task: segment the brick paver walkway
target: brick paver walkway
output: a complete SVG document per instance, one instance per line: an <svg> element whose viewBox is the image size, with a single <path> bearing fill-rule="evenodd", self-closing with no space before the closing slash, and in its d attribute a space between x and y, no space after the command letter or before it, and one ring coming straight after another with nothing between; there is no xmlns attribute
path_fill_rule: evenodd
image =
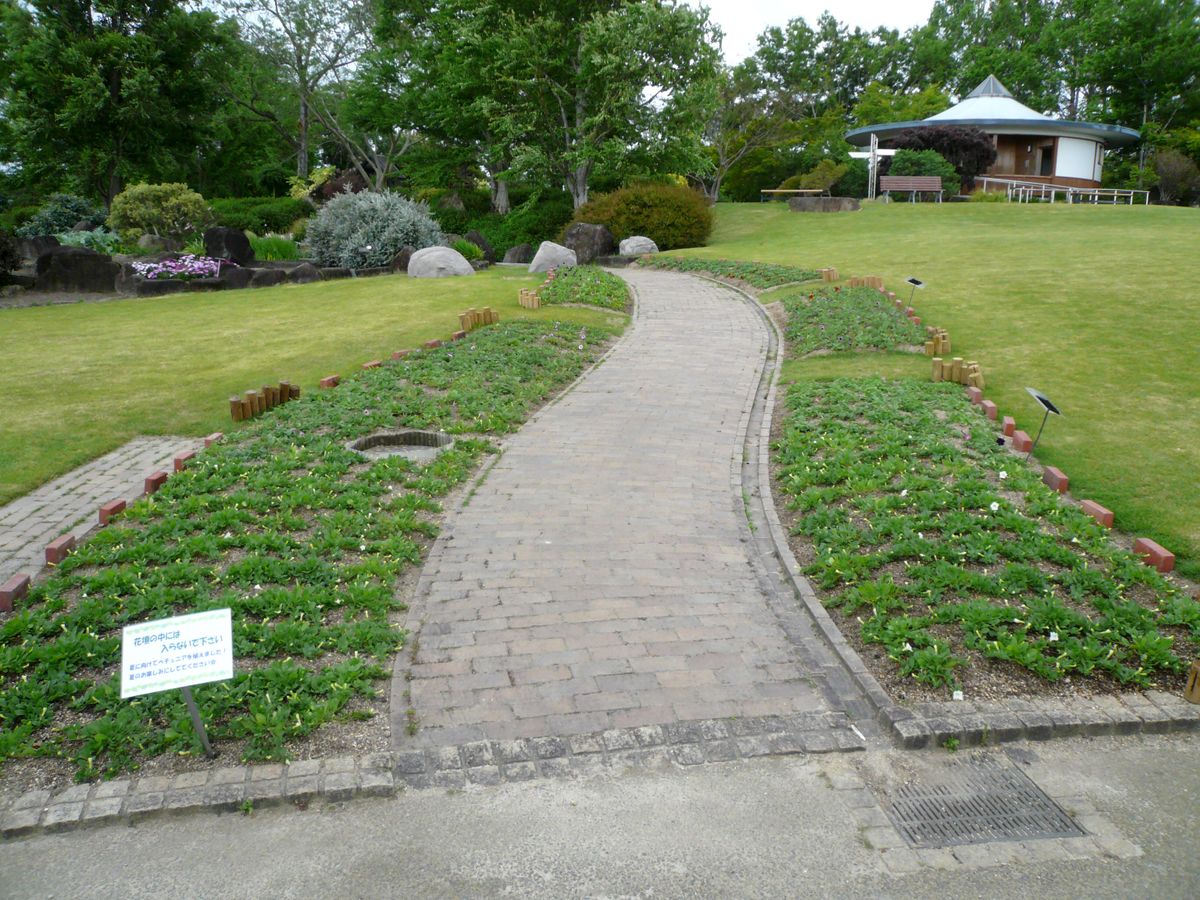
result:
<svg viewBox="0 0 1200 900"><path fill-rule="evenodd" d="M203 446L203 440L169 436L137 438L108 454L92 461L0 508L0 584L19 571L32 575L43 569L45 545L68 531L80 536L96 524L98 507L115 498L132 498L141 494L145 477L156 470L170 471L173 457L182 452Z"/></svg>
<svg viewBox="0 0 1200 900"><path fill-rule="evenodd" d="M767 325L733 291L690 276L633 269L622 274L638 291L636 324L611 356L569 393L522 428L464 508L452 516L428 558L408 621L418 640L415 660L401 659L392 688L394 743L444 745L468 741L572 734L715 717L781 715L824 710L825 702L770 608L754 572L739 475L747 424L768 347ZM407 735L410 706L421 727L415 739Z"/></svg>

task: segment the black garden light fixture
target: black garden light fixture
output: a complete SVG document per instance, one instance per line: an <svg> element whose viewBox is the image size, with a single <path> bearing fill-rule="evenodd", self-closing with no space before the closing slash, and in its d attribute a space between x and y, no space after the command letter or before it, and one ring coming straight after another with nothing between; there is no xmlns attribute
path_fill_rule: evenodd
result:
<svg viewBox="0 0 1200 900"><path fill-rule="evenodd" d="M1063 416L1058 407L1047 397L1035 388L1027 387L1027 392L1041 405L1044 410L1044 417L1036 436L1027 455L1027 459L1029 459L1037 445L1049 415L1052 413L1058 416Z"/></svg>
<svg viewBox="0 0 1200 900"><path fill-rule="evenodd" d="M905 282L912 286L912 290L910 294L909 306L912 306L912 301L915 295L915 290L924 287L924 282L915 277L908 277Z"/></svg>

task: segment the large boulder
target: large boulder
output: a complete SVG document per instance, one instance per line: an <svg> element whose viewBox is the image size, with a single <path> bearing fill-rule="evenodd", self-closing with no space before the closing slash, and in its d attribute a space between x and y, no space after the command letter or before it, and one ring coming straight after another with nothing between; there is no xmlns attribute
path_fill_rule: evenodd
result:
<svg viewBox="0 0 1200 900"><path fill-rule="evenodd" d="M239 289L249 287L255 275L255 269L227 264L222 264L218 278L228 289Z"/></svg>
<svg viewBox="0 0 1200 900"><path fill-rule="evenodd" d="M653 240L644 236L632 236L624 239L620 243L618 252L620 256L638 256L658 253L659 249Z"/></svg>
<svg viewBox="0 0 1200 900"><path fill-rule="evenodd" d="M286 270L278 268L261 268L257 269L243 269L252 273L252 277L250 283L250 287L255 288L274 286L282 283L287 280L288 274Z"/></svg>
<svg viewBox="0 0 1200 900"><path fill-rule="evenodd" d="M114 292L117 278L121 271L121 264L113 261L110 256L81 247L62 246L52 248L40 255L36 261L37 289L47 291Z"/></svg>
<svg viewBox="0 0 1200 900"><path fill-rule="evenodd" d="M529 266L528 271L532 273L543 272L562 266L572 266L577 265L577 259L576 252L561 245L548 241L543 241L540 245Z"/></svg>
<svg viewBox="0 0 1200 900"><path fill-rule="evenodd" d="M616 241L611 231L604 225L585 223L575 223L566 230L564 238L564 245L575 252L577 264L582 265L594 262L598 257L610 255L616 248Z"/></svg>
<svg viewBox="0 0 1200 900"><path fill-rule="evenodd" d="M163 252L179 252L183 247L182 241L177 238L146 233L140 236L137 242L138 248L148 253Z"/></svg>
<svg viewBox="0 0 1200 900"><path fill-rule="evenodd" d="M412 256L416 252L416 248L410 245L405 245L394 256L391 264L391 268L394 273L407 272L409 262Z"/></svg>
<svg viewBox="0 0 1200 900"><path fill-rule="evenodd" d="M288 282L298 284L303 284L321 280L322 278L320 270L311 263L304 263L287 271Z"/></svg>
<svg viewBox="0 0 1200 900"><path fill-rule="evenodd" d="M60 246L59 240L54 235L45 235L28 238L17 238L17 245L18 252L24 260L35 261L44 253Z"/></svg>
<svg viewBox="0 0 1200 900"><path fill-rule="evenodd" d="M219 226L204 231L205 256L217 259L228 259L240 266L247 266L255 260L255 253L245 233L238 229Z"/></svg>
<svg viewBox="0 0 1200 900"><path fill-rule="evenodd" d="M450 247L433 246L417 250L410 259L407 270L409 277L426 278L438 278L473 274L475 270L462 254Z"/></svg>
<svg viewBox="0 0 1200 900"><path fill-rule="evenodd" d="M477 230L472 229L465 236L466 240L478 246L483 252L485 260L490 263L495 262L496 258L494 249L485 236Z"/></svg>
<svg viewBox="0 0 1200 900"><path fill-rule="evenodd" d="M504 263L527 264L533 259L533 247L528 243L522 243L510 248L506 253L503 260Z"/></svg>

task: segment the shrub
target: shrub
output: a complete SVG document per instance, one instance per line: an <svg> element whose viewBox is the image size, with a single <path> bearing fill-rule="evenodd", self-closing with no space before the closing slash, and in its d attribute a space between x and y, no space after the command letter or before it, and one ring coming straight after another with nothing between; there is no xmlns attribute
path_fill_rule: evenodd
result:
<svg viewBox="0 0 1200 900"><path fill-rule="evenodd" d="M598 197L576 210L573 221L606 225L618 240L634 235L644 235L654 240L661 250L703 245L712 229L713 214L705 199L697 192L685 187L639 183Z"/></svg>
<svg viewBox="0 0 1200 900"><path fill-rule="evenodd" d="M7 229L0 228L0 275L4 275L18 268L21 263L21 256L18 251L16 241L12 232Z"/></svg>
<svg viewBox="0 0 1200 900"><path fill-rule="evenodd" d="M280 233L289 230L293 222L310 214L313 208L308 202L287 197L279 198L268 197L264 198L221 198L210 201L218 225L258 233Z"/></svg>
<svg viewBox="0 0 1200 900"><path fill-rule="evenodd" d="M185 239L211 226L216 219L202 196L181 183L162 184L139 184L131 186L113 199L108 221L109 227L120 232L126 239L135 240L144 233Z"/></svg>
<svg viewBox="0 0 1200 900"><path fill-rule="evenodd" d="M830 159L823 159L809 172L800 177L800 187L806 189L813 189L828 192L848 172L848 165L844 163L838 163Z"/></svg>
<svg viewBox="0 0 1200 900"><path fill-rule="evenodd" d="M1158 180L1159 195L1162 203L1166 204L1178 201L1186 201L1193 194L1200 190L1200 170L1192 159L1174 149L1167 148L1156 152L1154 165Z"/></svg>
<svg viewBox="0 0 1200 900"><path fill-rule="evenodd" d="M944 190L952 196L959 193L961 183L958 174L953 166L937 152L932 150L913 151L909 150L900 150L893 157L887 175L926 176L941 176Z"/></svg>
<svg viewBox="0 0 1200 900"><path fill-rule="evenodd" d="M484 255L482 249L474 243L465 239L453 241L452 247L466 259L472 261L482 259Z"/></svg>
<svg viewBox="0 0 1200 900"><path fill-rule="evenodd" d="M306 236L311 251L321 265L361 268L387 265L402 247L409 245L419 249L437 244L442 240L442 232L425 204L414 202L391 192L364 192L356 194L344 193L333 198L311 219Z"/></svg>
<svg viewBox="0 0 1200 900"><path fill-rule="evenodd" d="M847 165L847 170L831 191L837 196L856 198L866 198L868 191L868 165L866 160L858 159L851 159Z"/></svg>
<svg viewBox="0 0 1200 900"><path fill-rule="evenodd" d="M18 234L23 237L33 237L45 235L53 235L70 230L81 221L86 221L93 229L104 223L105 217L103 209L90 201L74 195L62 193L57 193L50 196L46 202L31 219L18 229Z"/></svg>
<svg viewBox="0 0 1200 900"><path fill-rule="evenodd" d="M122 249L121 235L102 227L88 231L69 231L60 233L56 235L61 245L82 247L106 254L120 253Z"/></svg>
<svg viewBox="0 0 1200 900"><path fill-rule="evenodd" d="M294 240L278 235L268 235L261 237L251 237L250 242L256 258L260 260L294 260L300 258L299 248Z"/></svg>
<svg viewBox="0 0 1200 900"><path fill-rule="evenodd" d="M288 231L291 235L293 240L297 242L302 242L305 240L310 219L307 217L296 219L290 226Z"/></svg>
<svg viewBox="0 0 1200 900"><path fill-rule="evenodd" d="M979 128L942 125L935 125L905 130L891 140L890 145L899 150L922 151L936 151L956 171L968 190L973 189L975 176L985 172L996 161L996 149L990 136ZM905 173L906 174L940 174L935 172L921 173Z"/></svg>
<svg viewBox="0 0 1200 900"><path fill-rule="evenodd" d="M39 209L37 206L15 205L7 208L0 214L0 226L17 232L35 216Z"/></svg>
<svg viewBox="0 0 1200 900"><path fill-rule="evenodd" d="M1005 202L1008 198L1004 192L994 191L988 191L981 188L978 188L969 195L970 202Z"/></svg>

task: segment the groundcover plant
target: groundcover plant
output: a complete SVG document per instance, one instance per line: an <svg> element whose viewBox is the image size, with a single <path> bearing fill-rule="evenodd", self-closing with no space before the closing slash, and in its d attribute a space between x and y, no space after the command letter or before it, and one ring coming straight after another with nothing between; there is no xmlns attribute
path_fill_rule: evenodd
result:
<svg viewBox="0 0 1200 900"><path fill-rule="evenodd" d="M121 701L118 668L122 625L227 606L232 612L237 674L229 681L194 688L214 741L238 741L246 760L284 760L290 743L330 721L373 715L369 701L407 635L397 624L396 585L401 573L419 563L435 529L440 498L470 475L482 454L495 451L487 436L514 431L535 405L579 375L612 336L604 328L526 321L491 326L440 349L422 351L276 409L198 455L157 493L141 500L71 555L0 626L0 760L38 755L72 760L79 780L115 775L159 754L196 754L201 749L177 690ZM347 448L348 442L383 428L439 429L458 436L453 447L425 465L394 456L371 461Z"/></svg>

